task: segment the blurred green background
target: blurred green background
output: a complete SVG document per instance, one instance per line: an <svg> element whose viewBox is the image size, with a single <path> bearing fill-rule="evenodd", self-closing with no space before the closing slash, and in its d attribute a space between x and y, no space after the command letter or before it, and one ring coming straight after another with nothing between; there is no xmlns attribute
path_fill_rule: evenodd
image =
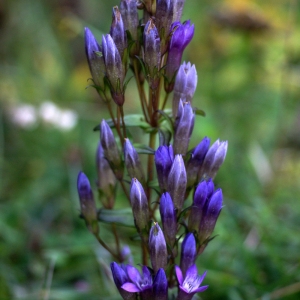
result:
<svg viewBox="0 0 300 300"><path fill-rule="evenodd" d="M117 292L110 280L109 255L100 247L79 218L79 203L76 188L78 170L84 170L92 181L96 178L94 158L99 135L91 129L109 115L92 88L87 89L89 74L84 51L83 28L89 26L98 39L109 31L112 6L119 2L99 0L29 0L9 1L1 0L0 5L0 255L0 299L118 299ZM192 147L207 134L213 141L218 138L229 141L228 155L216 179L216 184L222 188L225 196L224 207L215 230L218 235L198 260L199 271L209 270L204 283L211 286L200 299L287 299L300 299L300 69L300 3L296 0L187 0L182 20L191 19L195 24L195 37L185 52L184 59L196 64L199 80L193 104L207 113L205 119L198 116L191 144ZM133 79L126 93L126 110L140 112ZM102 234L109 244L110 236L104 224L101 228Z"/></svg>

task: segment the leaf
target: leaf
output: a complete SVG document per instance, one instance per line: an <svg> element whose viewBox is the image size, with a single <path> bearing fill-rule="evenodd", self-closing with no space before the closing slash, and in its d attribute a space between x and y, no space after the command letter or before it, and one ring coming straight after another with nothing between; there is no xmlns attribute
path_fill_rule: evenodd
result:
<svg viewBox="0 0 300 300"><path fill-rule="evenodd" d="M152 154L152 156L155 152L155 150L154 150L150 147L143 144L134 143L133 145L135 149L138 152L136 153L143 154Z"/></svg>
<svg viewBox="0 0 300 300"><path fill-rule="evenodd" d="M199 115L205 117L206 115L206 114L203 110L196 108L194 108L194 111L196 115Z"/></svg>
<svg viewBox="0 0 300 300"><path fill-rule="evenodd" d="M135 227L134 225L134 221L132 213L132 211L130 208L120 209L115 209L111 210L103 208L99 210L98 215L98 219L100 222L109 223L114 223L118 225L129 227Z"/></svg>

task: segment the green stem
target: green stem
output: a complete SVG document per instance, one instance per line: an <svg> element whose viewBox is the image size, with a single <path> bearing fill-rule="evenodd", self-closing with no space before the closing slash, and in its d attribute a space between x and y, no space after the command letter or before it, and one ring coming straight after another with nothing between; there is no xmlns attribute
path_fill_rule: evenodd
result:
<svg viewBox="0 0 300 300"><path fill-rule="evenodd" d="M116 129L119 137L122 142L123 139L122 134L114 117L114 116L110 102L106 105L108 106L109 113Z"/></svg>
<svg viewBox="0 0 300 300"><path fill-rule="evenodd" d="M123 131L123 137L122 144L124 143L124 139L125 139L127 135L126 134L126 127L124 119L124 113L123 106L119 106L120 113L121 115L121 119Z"/></svg>
<svg viewBox="0 0 300 300"><path fill-rule="evenodd" d="M151 199L151 187L150 189L149 184L153 179L153 173L154 159L154 155L149 155L148 158L147 172L148 176L147 183L148 181L146 193L149 207L150 207ZM155 144L156 132L152 132L150 133L149 142L149 147L153 149L155 149Z"/></svg>
<svg viewBox="0 0 300 300"><path fill-rule="evenodd" d="M122 259L115 253L113 253L115 252L111 250L109 246L107 246L105 242L102 240L98 234L95 234L95 236L98 241L102 246L104 248L119 262L121 262Z"/></svg>

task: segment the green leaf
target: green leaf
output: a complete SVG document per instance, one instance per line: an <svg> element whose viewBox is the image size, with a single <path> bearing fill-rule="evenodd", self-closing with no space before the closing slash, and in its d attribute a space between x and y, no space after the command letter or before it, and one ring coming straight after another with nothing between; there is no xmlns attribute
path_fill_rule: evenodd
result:
<svg viewBox="0 0 300 300"><path fill-rule="evenodd" d="M98 212L98 219L100 222L109 223L114 223L118 225L129 227L135 227L134 225L134 221L131 208L119 209L115 209L111 210L102 208Z"/></svg>
<svg viewBox="0 0 300 300"><path fill-rule="evenodd" d="M205 117L206 115L206 114L203 110L196 108L194 108L194 111L196 115L199 115Z"/></svg>
<svg viewBox="0 0 300 300"><path fill-rule="evenodd" d="M142 154L152 154L152 156L155 152L155 150L154 150L150 147L143 144L135 143L133 145L134 147L137 152L137 153Z"/></svg>

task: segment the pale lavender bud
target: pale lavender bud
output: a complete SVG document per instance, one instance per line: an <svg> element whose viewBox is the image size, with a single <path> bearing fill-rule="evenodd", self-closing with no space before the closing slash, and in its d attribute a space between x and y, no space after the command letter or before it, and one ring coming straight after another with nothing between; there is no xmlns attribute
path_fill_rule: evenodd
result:
<svg viewBox="0 0 300 300"><path fill-rule="evenodd" d="M167 85L165 85L165 91L170 92L173 90L175 77L176 73L180 66L183 52L186 47L192 39L194 34L194 24L191 25L189 20L182 24L178 22L173 23L172 27L174 31L170 42L167 61L166 68L166 77L168 80Z"/></svg>
<svg viewBox="0 0 300 300"><path fill-rule="evenodd" d="M168 282L164 269L160 268L157 273L154 279L153 284L153 300L167 300L168 298Z"/></svg>
<svg viewBox="0 0 300 300"><path fill-rule="evenodd" d="M139 181L135 178L133 178L131 182L130 195L130 200L132 208L135 224L139 232L143 231L144 229L148 227L149 217L148 203L146 195L142 186Z"/></svg>
<svg viewBox="0 0 300 300"><path fill-rule="evenodd" d="M115 138L111 129L105 120L102 120L101 125L101 131L100 140L104 151L104 155L118 180L121 180L123 176L123 163L116 143Z"/></svg>
<svg viewBox="0 0 300 300"><path fill-rule="evenodd" d="M194 126L194 113L190 103L185 102L184 104L181 99L178 108L178 113L175 124L174 143L173 145L175 154L180 154L185 155L188 149L190 139Z"/></svg>
<svg viewBox="0 0 300 300"><path fill-rule="evenodd" d="M138 32L139 20L137 8L136 0L121 0L120 6L120 10L122 15L123 20L125 29L129 31L133 39L136 40L138 39Z"/></svg>
<svg viewBox="0 0 300 300"><path fill-rule="evenodd" d="M165 193L161 195L160 204L160 212L163 229L166 241L171 248L173 247L176 239L177 227L177 221L175 208L173 202L169 193Z"/></svg>
<svg viewBox="0 0 300 300"><path fill-rule="evenodd" d="M155 162L157 173L158 180L161 191L166 191L168 186L168 178L174 159L174 155L172 145L168 146L164 145L158 148L155 153Z"/></svg>
<svg viewBox="0 0 300 300"><path fill-rule="evenodd" d="M198 144L192 152L190 157L187 163L187 176L188 180L187 185L190 189L198 180L198 174L200 170L205 157L210 145L210 140L208 137L204 137L202 141Z"/></svg>
<svg viewBox="0 0 300 300"><path fill-rule="evenodd" d="M159 73L158 72L160 68L161 57L160 46L160 38L156 27L153 20L150 18L145 27L144 32L144 59L145 67L147 74L146 74L149 81L150 86L152 89L156 89L158 84Z"/></svg>
<svg viewBox="0 0 300 300"><path fill-rule="evenodd" d="M174 204L175 208L179 211L181 211L184 202L187 182L186 172L182 155L175 155L175 158L170 171L168 179L168 191L170 194Z"/></svg>
<svg viewBox="0 0 300 300"><path fill-rule="evenodd" d="M97 181L97 185L100 192L105 196L109 203L113 202L114 196L114 189L116 181L116 178L112 170L109 165L109 164L104 155L104 151L100 141L99 143L96 154L96 161L98 177Z"/></svg>
<svg viewBox="0 0 300 300"><path fill-rule="evenodd" d="M183 8L185 1L186 0L173 0L173 11L174 9L173 18L173 22L180 21L182 14Z"/></svg>
<svg viewBox="0 0 300 300"><path fill-rule="evenodd" d="M184 99L187 102L191 102L192 104L192 99L194 95L196 89L198 77L197 79L197 72L194 64L192 66L190 62L186 63L184 62L180 67L177 73L174 86L174 92L173 97L172 108L174 119L177 115L177 112L180 99Z"/></svg>
<svg viewBox="0 0 300 300"><path fill-rule="evenodd" d="M186 272L190 266L192 266L195 262L197 256L196 241L194 236L193 233L188 233L185 237L182 243L181 250L180 268L184 276L186 275Z"/></svg>
<svg viewBox="0 0 300 300"><path fill-rule="evenodd" d="M125 270L116 263L114 262L113 262L110 264L113 277L115 284L119 292L123 299L128 300L132 300L136 299L136 295L132 292L129 292L120 287L130 280L125 271Z"/></svg>
<svg viewBox="0 0 300 300"><path fill-rule="evenodd" d="M210 199L207 200L203 213L201 221L199 228L198 236L200 244L207 243L213 231L218 218L222 208L223 197L221 189L217 189Z"/></svg>
<svg viewBox="0 0 300 300"><path fill-rule="evenodd" d="M144 171L143 170L142 165L137 152L136 151L129 140L130 139L125 139L124 148L124 155L125 165L127 169L128 173L131 178L131 179L135 177L136 178L143 184L145 183Z"/></svg>
<svg viewBox="0 0 300 300"><path fill-rule="evenodd" d="M201 181L203 182L199 183L195 191L193 199L193 204L191 208L188 223L188 227L189 231L194 232L194 231L198 232L199 227L203 213L204 208L208 197L208 185L206 181Z"/></svg>
<svg viewBox="0 0 300 300"><path fill-rule="evenodd" d="M167 250L166 243L163 232L158 224L159 223L154 223L154 224L151 228L149 238L149 246L150 258L152 266L153 269L155 273L161 268L165 269L167 264Z"/></svg>
<svg viewBox="0 0 300 300"><path fill-rule="evenodd" d="M122 62L120 54L111 35L107 34L102 37L103 56L106 68L106 74L110 84L111 93L114 100L117 105L122 106L124 102L124 90L123 86L125 75L125 71Z"/></svg>
<svg viewBox="0 0 300 300"><path fill-rule="evenodd" d="M127 46L127 42L124 24L122 18L121 13L116 5L114 8L113 6L112 24L110 30L110 34L115 43L115 44L122 59L124 51Z"/></svg>
<svg viewBox="0 0 300 300"><path fill-rule="evenodd" d="M224 161L226 156L228 143L227 141L221 141L221 143L218 139L209 149L205 157L202 167L200 171L200 176L214 178L217 172Z"/></svg>
<svg viewBox="0 0 300 300"><path fill-rule="evenodd" d="M97 211L90 183L87 177L83 172L79 172L77 180L77 188L80 201L81 214L84 219L89 230L94 234L98 234L99 230L97 216Z"/></svg>

